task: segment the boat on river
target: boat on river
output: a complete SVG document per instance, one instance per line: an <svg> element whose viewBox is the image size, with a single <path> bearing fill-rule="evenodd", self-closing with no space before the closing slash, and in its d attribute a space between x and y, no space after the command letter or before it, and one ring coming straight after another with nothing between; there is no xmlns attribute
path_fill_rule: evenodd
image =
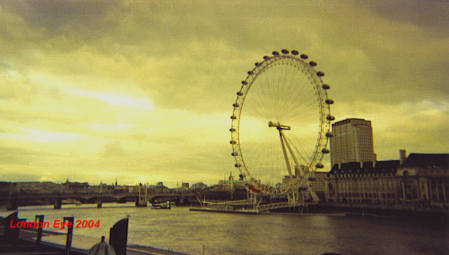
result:
<svg viewBox="0 0 449 255"><path fill-rule="evenodd" d="M152 207L150 208L155 209L171 209L171 205L169 201L162 203L156 203L152 204Z"/></svg>

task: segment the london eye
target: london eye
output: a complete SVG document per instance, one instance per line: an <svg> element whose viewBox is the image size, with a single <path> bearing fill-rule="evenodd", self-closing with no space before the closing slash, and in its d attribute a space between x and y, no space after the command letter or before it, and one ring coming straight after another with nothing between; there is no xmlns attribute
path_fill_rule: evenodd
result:
<svg viewBox="0 0 449 255"><path fill-rule="evenodd" d="M246 78L242 80L234 102L230 129L232 150L231 154L235 160L234 166L240 171L240 177L249 183L256 190L266 193L291 193L295 200L307 198L304 191L311 191L310 181L314 179L314 172L324 167L322 162L325 155L329 153L328 144L332 134L330 129L331 123L335 118L331 113L331 107L334 102L328 95L330 85L323 83L324 72L316 70L317 62L309 60L307 54L301 54L296 50L288 50L284 49L279 52L274 50L270 56L266 55L247 72Z"/></svg>

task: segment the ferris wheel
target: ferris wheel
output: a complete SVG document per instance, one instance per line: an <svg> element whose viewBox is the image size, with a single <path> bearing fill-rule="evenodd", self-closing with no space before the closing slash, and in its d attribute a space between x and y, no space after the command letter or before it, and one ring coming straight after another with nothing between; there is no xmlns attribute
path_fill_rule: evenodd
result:
<svg viewBox="0 0 449 255"><path fill-rule="evenodd" d="M301 54L296 50L291 51L284 49L279 52L274 50L270 56L264 56L262 61L256 63L242 82L233 106L233 112L231 118L231 135L232 155L235 160L235 167L239 169L241 178L245 180L258 190L266 193L285 192L310 189L310 181L315 171L324 167L322 162L324 155L329 153L328 145L329 139L332 135L330 129L331 123L335 118L331 114L331 105L335 102L328 97L329 85L323 83L324 72L315 70L317 63L309 60L307 54ZM287 183L287 187L275 188L274 183Z"/></svg>

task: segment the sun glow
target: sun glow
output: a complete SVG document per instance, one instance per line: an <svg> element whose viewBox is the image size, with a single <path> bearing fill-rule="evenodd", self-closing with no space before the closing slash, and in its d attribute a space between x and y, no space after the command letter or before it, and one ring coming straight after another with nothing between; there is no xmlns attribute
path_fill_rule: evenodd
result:
<svg viewBox="0 0 449 255"><path fill-rule="evenodd" d="M113 106L122 107L131 107L137 109L149 111L153 111L154 107L152 103L146 98L133 96L123 95L119 95L113 92L102 92L82 90L78 89L74 89L69 92L70 94L78 96L91 97Z"/></svg>
<svg viewBox="0 0 449 255"><path fill-rule="evenodd" d="M16 134L9 134L11 133L2 134L3 138L14 140L30 141L39 142L63 142L72 141L78 139L80 135L73 133L63 132L59 132L37 129L30 129L20 128L21 132Z"/></svg>

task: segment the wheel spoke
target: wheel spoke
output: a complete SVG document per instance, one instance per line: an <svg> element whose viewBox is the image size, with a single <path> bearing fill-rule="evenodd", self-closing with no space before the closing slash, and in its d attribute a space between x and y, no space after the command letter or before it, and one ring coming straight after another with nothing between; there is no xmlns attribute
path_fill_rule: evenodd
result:
<svg viewBox="0 0 449 255"><path fill-rule="evenodd" d="M247 175L247 179L256 178L261 178L263 182L275 184L288 174L285 164L285 154L283 154L279 140L279 135L275 129L283 130L285 142L289 147L289 156L293 157L300 164L308 167L310 171L314 171L321 161L322 157L322 149L326 147L328 143L325 133L330 132L330 122L326 119L330 112L330 105L326 105L327 93L323 87L322 80L313 67L315 64L311 65L297 54L290 54L286 53L268 58L258 64L255 69L250 72L241 89L244 93L236 98L241 101L239 105L239 119L234 120L231 129L235 129L233 137L238 137L238 143L233 144L233 151L239 153L235 156L236 164L242 174ZM267 126L268 121L272 121L273 125Z"/></svg>

